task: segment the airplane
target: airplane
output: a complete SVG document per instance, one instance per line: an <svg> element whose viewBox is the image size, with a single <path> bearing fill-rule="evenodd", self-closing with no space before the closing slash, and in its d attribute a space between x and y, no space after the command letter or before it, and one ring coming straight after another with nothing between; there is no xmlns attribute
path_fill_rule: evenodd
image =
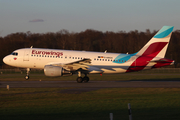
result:
<svg viewBox="0 0 180 120"><path fill-rule="evenodd" d="M171 36L174 26L163 26L150 40L141 50L137 52L132 54L114 53L108 53L107 51L103 52L78 51L66 50L56 49L32 48L34 47L28 48L24 48L13 51L10 55L8 55L3 58L3 62L8 65L21 68L27 68L27 74L24 79L29 80L29 75L30 69L44 69L44 73L46 76L53 77L65 76L69 75L78 74L78 76L76 80L78 83L87 82L90 80L87 74L94 73L102 74L109 73L125 73L144 70L148 69L159 68L163 66L172 65L174 64L174 60L164 58ZM81 75L84 74L84 77Z"/></svg>

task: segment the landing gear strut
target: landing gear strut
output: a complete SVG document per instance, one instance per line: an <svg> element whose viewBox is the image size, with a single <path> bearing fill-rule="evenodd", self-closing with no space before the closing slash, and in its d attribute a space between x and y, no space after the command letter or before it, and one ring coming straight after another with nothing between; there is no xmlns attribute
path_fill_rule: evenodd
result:
<svg viewBox="0 0 180 120"><path fill-rule="evenodd" d="M86 73L85 75L82 79L81 75L81 71L78 71L78 78L76 79L78 83L82 83L83 82L87 83L89 80L89 78Z"/></svg>
<svg viewBox="0 0 180 120"><path fill-rule="evenodd" d="M25 77L26 81L27 79L28 81L29 77L30 68L27 68L27 75Z"/></svg>

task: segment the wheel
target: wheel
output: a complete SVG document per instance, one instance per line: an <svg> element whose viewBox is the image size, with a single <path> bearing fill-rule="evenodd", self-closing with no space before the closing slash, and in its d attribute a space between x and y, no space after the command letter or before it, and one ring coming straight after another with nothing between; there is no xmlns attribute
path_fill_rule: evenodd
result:
<svg viewBox="0 0 180 120"><path fill-rule="evenodd" d="M89 80L89 77L85 76L83 79L83 80L86 84Z"/></svg>
<svg viewBox="0 0 180 120"><path fill-rule="evenodd" d="M83 79L82 77L78 77L77 80L78 83L82 83Z"/></svg>
<svg viewBox="0 0 180 120"><path fill-rule="evenodd" d="M27 76L26 74L25 79L28 80L29 78L28 74Z"/></svg>

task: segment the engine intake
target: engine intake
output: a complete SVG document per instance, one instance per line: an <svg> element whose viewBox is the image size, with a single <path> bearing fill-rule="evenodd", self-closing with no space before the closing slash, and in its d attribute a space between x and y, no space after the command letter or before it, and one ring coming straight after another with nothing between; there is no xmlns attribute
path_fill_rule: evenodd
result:
<svg viewBox="0 0 180 120"><path fill-rule="evenodd" d="M59 66L46 65L44 68L44 74L47 76L53 77L57 77L67 75L72 75L72 73L71 72L66 70Z"/></svg>

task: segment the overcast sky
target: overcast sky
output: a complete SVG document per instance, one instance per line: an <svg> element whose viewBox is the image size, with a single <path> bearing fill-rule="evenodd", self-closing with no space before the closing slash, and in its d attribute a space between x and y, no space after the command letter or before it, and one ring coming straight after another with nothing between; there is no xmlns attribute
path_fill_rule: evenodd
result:
<svg viewBox="0 0 180 120"><path fill-rule="evenodd" d="M112 31L116 32L120 31L124 31L128 32L132 30L146 31L146 29L155 30L159 30L162 26L166 25L175 26L175 30L180 29L180 0L0 0L0 36L5 36L12 33L21 32L25 32L30 31L33 33L37 33L56 32L60 30L65 29L71 32L79 32L83 31L87 29L92 29L102 31Z"/></svg>

